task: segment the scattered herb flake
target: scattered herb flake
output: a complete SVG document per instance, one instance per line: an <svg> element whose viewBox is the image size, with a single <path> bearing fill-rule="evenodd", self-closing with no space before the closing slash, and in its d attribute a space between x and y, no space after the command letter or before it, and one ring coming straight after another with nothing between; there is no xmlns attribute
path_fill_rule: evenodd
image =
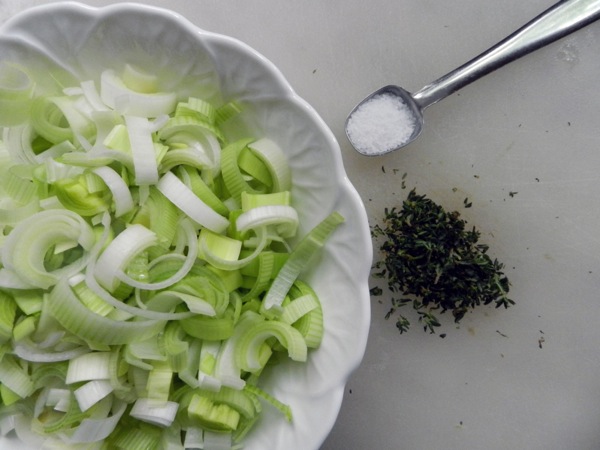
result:
<svg viewBox="0 0 600 450"><path fill-rule="evenodd" d="M406 180L407 174L405 171L402 176L401 183L401 189L406 189Z"/></svg>
<svg viewBox="0 0 600 450"><path fill-rule="evenodd" d="M487 254L488 246L479 242L480 232L474 227L469 230L458 212L446 212L442 207L423 195L418 195L413 188L400 208L385 209L383 223L372 227L372 236L382 241L380 248L382 258L374 264L374 276L387 279L387 286L392 295L392 306L385 318L396 314L398 308L409 305L416 311L425 331L433 332L441 326L436 314L450 311L458 324L466 313L478 305L494 303L497 308L502 306L507 308L515 302L508 298L510 283L502 271L504 266ZM404 316L398 313L396 325L401 334L409 329L411 322Z"/></svg>
<svg viewBox="0 0 600 450"><path fill-rule="evenodd" d="M370 289L370 295L373 296L380 296L383 294L383 290L379 287L374 287Z"/></svg>
<svg viewBox="0 0 600 450"><path fill-rule="evenodd" d="M545 342L545 338L543 336L538 339L538 345L541 350L543 347L543 343Z"/></svg>

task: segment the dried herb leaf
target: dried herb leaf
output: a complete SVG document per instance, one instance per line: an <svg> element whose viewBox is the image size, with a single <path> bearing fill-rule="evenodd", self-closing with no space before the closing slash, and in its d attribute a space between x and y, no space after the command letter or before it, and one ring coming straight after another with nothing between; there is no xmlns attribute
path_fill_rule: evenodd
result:
<svg viewBox="0 0 600 450"><path fill-rule="evenodd" d="M372 228L372 236L382 241L380 248L382 258L373 266L380 278L386 278L390 292L402 294L401 299L392 299L392 309L388 314L388 318L398 308L411 303L425 329L433 333L441 325L435 314L450 311L457 324L468 311L479 305L493 304L497 307L508 307L515 303L507 296L511 285L503 272L503 264L487 255L488 246L479 242L480 233L475 227L469 228L458 212L446 212L442 207L423 195L418 195L413 188L400 208L385 209L383 223ZM406 317L399 314L396 325L401 333L409 329L410 323Z"/></svg>

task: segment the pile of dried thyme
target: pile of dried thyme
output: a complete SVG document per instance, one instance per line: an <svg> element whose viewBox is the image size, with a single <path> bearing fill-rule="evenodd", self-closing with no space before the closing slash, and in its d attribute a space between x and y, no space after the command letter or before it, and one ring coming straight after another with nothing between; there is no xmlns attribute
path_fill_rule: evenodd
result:
<svg viewBox="0 0 600 450"><path fill-rule="evenodd" d="M380 242L381 259L374 264L374 276L387 279L388 287L392 294L392 307L386 317L392 317L400 307L411 304L417 312L424 329L434 333L440 323L435 314L450 311L457 324L468 311L479 305L495 304L506 308L515 303L507 297L510 284L502 270L504 266L487 254L488 246L479 242L480 232L474 228L468 229L467 225L458 212L446 212L444 208L425 196L416 194L413 188L399 210L395 208L385 210L383 224L372 226L372 236ZM396 325L402 334L409 329L410 321L404 316L398 313ZM372 288L372 295L382 295L382 288Z"/></svg>

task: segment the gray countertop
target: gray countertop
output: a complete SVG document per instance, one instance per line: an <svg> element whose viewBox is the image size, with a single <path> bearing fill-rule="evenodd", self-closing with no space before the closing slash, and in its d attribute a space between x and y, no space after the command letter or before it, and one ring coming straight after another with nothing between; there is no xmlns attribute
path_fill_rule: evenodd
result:
<svg viewBox="0 0 600 450"><path fill-rule="evenodd" d="M487 76L426 111L426 128L418 141L402 151L378 158L363 157L352 150L342 131L346 115L361 98L380 86L393 83L414 91L481 52L551 5L551 0L510 1L476 0L294 0L152 0L145 3L174 9L204 29L241 38L277 65L298 93L313 106L331 128L340 143L347 173L363 200L372 224L382 218L384 207L398 205L411 187L451 209L459 210L463 218L480 230L491 255L505 263L516 305L504 311L483 307L467 315L458 327L447 316L438 335L426 334L416 323L408 333L400 335L391 320L384 319L390 305L387 296L372 299L372 326L363 363L348 381L339 418L322 449L478 450L482 449L579 450L600 448L600 325L600 182L600 22ZM40 0L0 1L1 20L25 7L49 2ZM84 1L94 7L117 3L103 0ZM464 209L465 197L472 202L472 208Z"/></svg>

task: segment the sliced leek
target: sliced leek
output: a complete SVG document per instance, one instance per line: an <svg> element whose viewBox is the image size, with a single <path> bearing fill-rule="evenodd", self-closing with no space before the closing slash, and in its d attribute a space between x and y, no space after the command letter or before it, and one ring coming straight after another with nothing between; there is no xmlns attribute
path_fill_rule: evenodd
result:
<svg viewBox="0 0 600 450"><path fill-rule="evenodd" d="M0 65L0 106L14 108L14 118L0 116L2 131L0 161L0 435L15 430L33 435L49 448L184 449L184 445L207 448L239 448L245 435L259 422L263 402L276 408L287 421L292 419L290 408L256 385L265 367L283 357L302 363L322 341L324 326L320 300L312 288L298 278L343 218L334 212L304 237L298 235L301 216L294 203L291 172L283 149L268 137L231 140L232 117L243 112L239 103L213 104L191 95L178 102L179 94L162 89L164 79L129 64L120 72L109 68L91 80L40 94L28 69L4 63Z"/></svg>

